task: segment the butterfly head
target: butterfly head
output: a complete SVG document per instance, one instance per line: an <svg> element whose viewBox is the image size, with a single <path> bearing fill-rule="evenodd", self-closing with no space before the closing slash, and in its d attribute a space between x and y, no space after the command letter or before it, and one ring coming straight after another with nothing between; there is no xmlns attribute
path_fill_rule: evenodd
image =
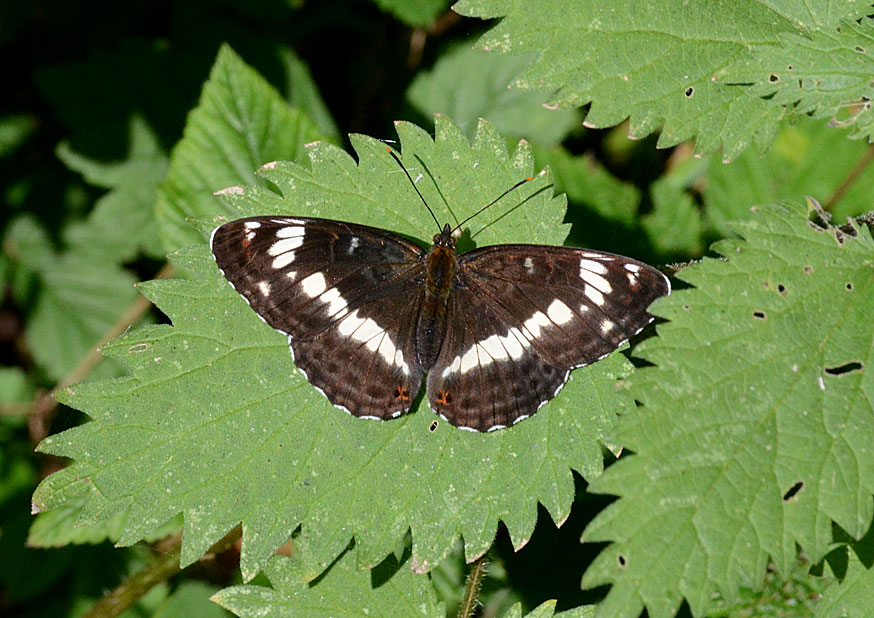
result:
<svg viewBox="0 0 874 618"><path fill-rule="evenodd" d="M444 248L454 250L456 246L456 237L449 223L446 223L440 233L434 235L433 242L434 247L439 248Z"/></svg>

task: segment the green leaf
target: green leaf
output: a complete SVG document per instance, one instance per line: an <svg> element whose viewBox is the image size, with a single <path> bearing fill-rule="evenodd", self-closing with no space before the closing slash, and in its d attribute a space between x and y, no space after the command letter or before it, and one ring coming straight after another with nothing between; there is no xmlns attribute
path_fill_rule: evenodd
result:
<svg viewBox="0 0 874 618"><path fill-rule="evenodd" d="M661 128L658 146L667 147L695 138L697 152L703 154L722 149L725 160L732 160L753 143L762 151L772 142L783 109L749 93L742 87L715 82L713 76L745 56L750 49L779 44L782 35L806 36L810 28L864 15L864 8L832 3L827 8L837 14L817 12L817 8L782 2L763 3L751 0L700 3L675 0L646 4L629 0L598 2L520 0L511 4L494 0L461 0L453 9L465 15L486 18L504 18L477 43L484 50L518 53L538 52L537 59L515 80L516 87L549 91L554 105L579 107L591 102L585 125L592 127L610 127L630 118L630 135L639 139Z"/></svg>
<svg viewBox="0 0 874 618"><path fill-rule="evenodd" d="M21 145L23 145L36 129L37 125L35 118L22 114L11 114L0 117L0 158L13 154Z"/></svg>
<svg viewBox="0 0 874 618"><path fill-rule="evenodd" d="M427 26L434 22L439 15L448 8L450 0L373 0L382 10L390 12L398 19L411 26Z"/></svg>
<svg viewBox="0 0 874 618"><path fill-rule="evenodd" d="M750 206L788 199L798 199L803 196L811 196L825 203L844 181L866 152L868 145L847 140L844 134L810 119L801 119L796 124L784 127L775 141L774 147L763 157L749 151L729 165L722 165L717 157L712 158L703 195L707 225L712 233L721 237L729 233L726 224L729 220L750 217ZM840 222L847 216L857 216L871 209L871 188L874 184L874 167L867 166L831 211Z"/></svg>
<svg viewBox="0 0 874 618"><path fill-rule="evenodd" d="M158 237L154 209L158 184L167 172L168 160L151 127L140 117L133 116L130 123L129 153L125 159L113 162L95 160L76 151L70 143L62 141L56 152L69 168L81 173L89 183L113 190L97 201L92 211L84 221L73 222L64 229L64 239L71 250L83 255L91 255L97 261L123 262L133 259L141 250L152 257L164 257Z"/></svg>
<svg viewBox="0 0 874 618"><path fill-rule="evenodd" d="M217 592L217 587L202 582L189 580L181 583L166 600L161 603L153 614L151 618L221 618L230 616L230 614L211 601L211 596Z"/></svg>
<svg viewBox="0 0 874 618"><path fill-rule="evenodd" d="M53 250L42 227L30 217L20 217L10 228L7 239L13 248L13 253L24 269L36 276L39 285L34 287L35 299L29 299L30 309L26 329L28 345L37 363L45 369L50 379L58 381L75 367L88 352L93 349L123 312L137 296L132 275L114 264L111 256L102 259L98 246L93 252L83 253L73 251L57 254ZM89 377L93 379L110 376L118 372L119 366L112 362L102 362ZM22 295L31 293L22 289Z"/></svg>
<svg viewBox="0 0 874 618"><path fill-rule="evenodd" d="M512 78L531 62L533 55L515 56L503 54L487 54L475 50L468 44L462 44L441 56L432 70L419 72L407 91L407 97L411 104L428 117L440 112L450 117L462 127L470 138L474 137L479 117L488 120L501 132L519 138L525 138L535 143L550 145L560 142L580 121L578 113L568 109L550 110L543 106L546 96L541 93L509 89Z"/></svg>
<svg viewBox="0 0 874 618"><path fill-rule="evenodd" d="M867 615L874 606L874 548L874 529L871 529L860 542L842 546L836 549L827 559L833 573L839 576L840 581L832 584L824 593L816 609L816 618L841 618ZM835 566L841 567L835 570Z"/></svg>
<svg viewBox="0 0 874 618"><path fill-rule="evenodd" d="M279 159L302 160L305 144L323 138L312 122L302 111L289 107L280 94L225 44L219 52L208 81L204 86L199 105L189 116L183 138L173 150L167 177L161 185L156 209L161 237L168 250L199 243L202 239L186 222L187 217L228 212L213 192L232 185L257 183L255 170L263 164Z"/></svg>
<svg viewBox="0 0 874 618"><path fill-rule="evenodd" d="M95 544L107 541L116 542L120 539L128 518L128 511L120 512L105 520L86 525L77 524L87 500L83 495L67 501L57 508L44 513L37 514L30 528L27 539L28 546L46 548L82 544ZM175 517L144 537L145 542L152 542L182 531L182 517Z"/></svg>
<svg viewBox="0 0 874 618"><path fill-rule="evenodd" d="M818 28L801 33L784 33L772 44L754 46L751 53L729 66L721 68L714 77L724 83L752 83L750 94L768 98L772 104L791 107L797 115L810 115L814 118L829 119L831 125L850 128L850 138L874 140L874 114L871 110L871 102L874 97L874 20L864 16L859 23L850 19L839 23L829 22Z"/></svg>
<svg viewBox="0 0 874 618"><path fill-rule="evenodd" d="M272 587L250 585L234 586L220 591L212 597L215 602L242 618L298 616L304 615L358 618L362 616L410 618L416 616L443 618L446 613L437 599L428 576L413 574L406 562L401 563L391 555L370 572L357 571L354 551L339 558L316 583L309 584L302 582L306 576L294 560L279 556L272 559L265 570Z"/></svg>
<svg viewBox="0 0 874 618"><path fill-rule="evenodd" d="M414 569L423 572L433 568L463 536L468 561L490 548L500 519L518 548L531 537L539 501L557 522L567 517L574 493L572 469L591 480L603 468L600 440L631 401L613 388L617 378L626 375L630 365L618 354L574 372L568 385L534 417L508 430L475 435L439 422L424 402L411 414L386 423L355 419L334 408L294 368L285 336L266 326L221 276L205 245L180 252L176 259L194 279L152 282L141 287L174 323L132 332L103 348L106 354L130 364L133 375L127 379L72 387L61 398L86 412L94 421L43 441L40 450L76 459L75 464L47 478L34 493L34 509L45 512L88 490L82 523L101 520L127 508L131 510L120 544L131 544L180 511L185 516L181 564L190 564L240 521L244 527L241 569L250 579L300 525L295 544L307 578L319 575L355 537L358 566L377 565L411 529ZM322 143L309 146L310 168L289 162L269 166L261 172L283 195L255 186L225 194L235 215L281 213L341 218L383 226L421 239L434 233L434 223L381 141L353 135L358 162L337 147ZM531 153L524 143L508 154L504 138L483 122L472 146L457 126L438 116L436 139L411 124L397 124L405 162L440 219L458 221L534 171ZM550 196L548 175L540 175L472 224L477 244L521 241L560 244L566 233L563 198Z"/></svg>
<svg viewBox="0 0 874 618"><path fill-rule="evenodd" d="M741 586L759 588L769 558L783 574L791 570L798 546L816 563L831 547L833 521L857 539L871 525L874 484L874 383L870 369L874 347L874 243L867 228L849 236L808 224L805 209L788 205L759 206L755 217L732 226L744 239L722 241L713 247L727 259L706 259L676 275L693 286L655 303L650 311L671 321L659 328L660 336L643 343L635 352L655 365L635 372L630 393L644 405L636 413L623 417L617 441L633 451L591 484L591 491L621 496L592 522L584 534L586 541L613 541L586 572L583 585L614 584L597 615L637 616L644 606L654 618L673 615L685 596L695 615L702 615L716 590L733 603Z"/></svg>

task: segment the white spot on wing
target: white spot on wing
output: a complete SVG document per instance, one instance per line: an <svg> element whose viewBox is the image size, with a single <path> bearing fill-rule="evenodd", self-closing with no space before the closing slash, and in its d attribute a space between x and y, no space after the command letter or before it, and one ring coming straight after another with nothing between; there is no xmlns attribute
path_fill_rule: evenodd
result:
<svg viewBox="0 0 874 618"><path fill-rule="evenodd" d="M533 261L531 257L526 257L524 261L524 266L529 274L533 274L534 270Z"/></svg>
<svg viewBox="0 0 874 618"><path fill-rule="evenodd" d="M357 237L353 237L350 242L350 245L347 251L347 255L352 255L357 249L360 245L360 239Z"/></svg>
<svg viewBox="0 0 874 618"><path fill-rule="evenodd" d="M326 289L326 281L323 274L320 272L316 272L303 279L300 283L305 294L311 298L314 298L322 294Z"/></svg>
<svg viewBox="0 0 874 618"><path fill-rule="evenodd" d="M624 268L628 271L632 273L638 273L640 270L640 266L636 264L630 263L624 264Z"/></svg>
<svg viewBox="0 0 874 618"><path fill-rule="evenodd" d="M295 251L290 251L280 255L274 259L271 266L275 270L283 269L295 260Z"/></svg>
<svg viewBox="0 0 874 618"><path fill-rule="evenodd" d="M550 324L549 318L545 314L538 310L533 316L524 322L523 326L530 335L530 338L539 338L541 328Z"/></svg>
<svg viewBox="0 0 874 618"><path fill-rule="evenodd" d="M604 277L581 269L581 276L587 284L593 286L603 293L608 294L612 291L612 287Z"/></svg>
<svg viewBox="0 0 874 618"><path fill-rule="evenodd" d="M262 281L258 283L258 288L262 295L266 297L270 294L271 288L270 284L266 281Z"/></svg>
<svg viewBox="0 0 874 618"><path fill-rule="evenodd" d="M574 314L566 304L559 299L555 299L550 305L547 310L547 314L551 321L558 325L563 325L567 323L572 319Z"/></svg>
<svg viewBox="0 0 874 618"><path fill-rule="evenodd" d="M607 267L602 263L589 259L584 258L580 260L580 270L581 268L580 276L585 279L585 275L583 271L587 271L590 273L600 274L602 275L607 273L608 271Z"/></svg>
<svg viewBox="0 0 874 618"><path fill-rule="evenodd" d="M246 229L251 230L257 229L261 227L261 223L257 221L247 221L244 225Z"/></svg>
<svg viewBox="0 0 874 618"><path fill-rule="evenodd" d="M601 324L601 331L606 334L607 333L615 326L614 322L608 319L605 319Z"/></svg>
<svg viewBox="0 0 874 618"><path fill-rule="evenodd" d="M584 294L594 303L599 306L602 306L604 303L604 297L602 293L590 285L585 286Z"/></svg>
<svg viewBox="0 0 874 618"><path fill-rule="evenodd" d="M305 228L301 225L290 225L276 230L276 237L282 239L287 239L297 237L302 238L305 234ZM292 221L289 221L290 224Z"/></svg>
<svg viewBox="0 0 874 618"><path fill-rule="evenodd" d="M277 256L294 250L300 247L303 243L303 235L300 236L288 237L273 243L268 250L268 254L271 256Z"/></svg>

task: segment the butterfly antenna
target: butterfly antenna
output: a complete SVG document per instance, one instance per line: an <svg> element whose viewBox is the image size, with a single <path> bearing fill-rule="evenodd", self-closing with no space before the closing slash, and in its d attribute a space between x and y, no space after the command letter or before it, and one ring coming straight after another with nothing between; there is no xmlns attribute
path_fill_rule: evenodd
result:
<svg viewBox="0 0 874 618"><path fill-rule="evenodd" d="M463 225L489 208L498 202L507 195L516 189L533 180L535 176L530 176L518 182L508 189L495 199L471 215L466 218L453 229L453 233L462 228Z"/></svg>
<svg viewBox="0 0 874 618"><path fill-rule="evenodd" d="M441 225L430 207L418 188L416 184L396 153L390 148L386 146L387 152L392 156L409 180L411 184L437 225L438 230L441 230Z"/></svg>

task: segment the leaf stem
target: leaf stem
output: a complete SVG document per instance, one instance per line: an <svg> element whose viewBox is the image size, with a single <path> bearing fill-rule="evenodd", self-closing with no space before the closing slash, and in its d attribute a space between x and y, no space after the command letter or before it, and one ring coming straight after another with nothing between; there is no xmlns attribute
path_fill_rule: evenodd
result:
<svg viewBox="0 0 874 618"><path fill-rule="evenodd" d="M874 160L874 145L869 145L857 163L834 192L829 197L823 206L825 210L830 212L841 198L843 197L850 188L861 176L865 170Z"/></svg>
<svg viewBox="0 0 874 618"><path fill-rule="evenodd" d="M457 616L459 618L472 618L479 604L479 595L484 577L486 573L488 562L485 555L483 555L473 563L467 578L465 592L462 598Z"/></svg>
<svg viewBox="0 0 874 618"><path fill-rule="evenodd" d="M182 533L173 536L171 541L162 545L163 553L157 556L151 563L141 570L133 574L94 604L92 608L81 618L114 618L130 607L151 590L154 586L167 580L180 572L179 561ZM241 527L237 526L213 546L201 560L224 552L231 548L241 537Z"/></svg>
<svg viewBox="0 0 874 618"><path fill-rule="evenodd" d="M135 300L106 332L99 341L81 360L76 366L49 391L37 399L29 408L29 429L32 439L36 442L41 441L47 434L52 414L58 404L55 396L58 391L83 380L103 358L100 352L101 347L114 338L122 334L146 313L151 306L151 301L142 296L138 296ZM164 265L156 275L154 279L163 279L171 277L176 269L169 263Z"/></svg>

